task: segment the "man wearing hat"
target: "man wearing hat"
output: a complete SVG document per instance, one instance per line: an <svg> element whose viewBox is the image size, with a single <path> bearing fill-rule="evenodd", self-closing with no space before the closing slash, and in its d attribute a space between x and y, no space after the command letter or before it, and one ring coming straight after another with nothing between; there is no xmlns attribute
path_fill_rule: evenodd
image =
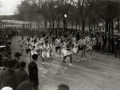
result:
<svg viewBox="0 0 120 90"><path fill-rule="evenodd" d="M17 60L17 64L16 69L20 68L19 64L20 56L22 56L21 53L17 52L16 51L14 55L16 60Z"/></svg>
<svg viewBox="0 0 120 90"><path fill-rule="evenodd" d="M38 55L37 54L33 54L32 57L32 61L28 64L29 78L30 80L33 84L34 90L38 90L39 81L38 78L38 68L36 62L38 58Z"/></svg>

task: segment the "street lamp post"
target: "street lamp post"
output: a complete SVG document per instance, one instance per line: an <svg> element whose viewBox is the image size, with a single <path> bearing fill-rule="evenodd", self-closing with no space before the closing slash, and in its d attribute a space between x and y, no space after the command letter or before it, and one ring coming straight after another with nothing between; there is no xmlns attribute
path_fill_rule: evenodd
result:
<svg viewBox="0 0 120 90"><path fill-rule="evenodd" d="M66 17L67 19L67 14L64 14L64 19L63 20L64 26L64 30L68 29L67 28Z"/></svg>

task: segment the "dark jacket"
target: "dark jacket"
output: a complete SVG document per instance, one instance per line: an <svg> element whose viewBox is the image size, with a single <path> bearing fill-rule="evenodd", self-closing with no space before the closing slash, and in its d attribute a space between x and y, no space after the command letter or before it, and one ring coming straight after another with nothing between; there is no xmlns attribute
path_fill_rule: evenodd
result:
<svg viewBox="0 0 120 90"><path fill-rule="evenodd" d="M19 62L16 58L17 64L16 69L19 69L20 67Z"/></svg>
<svg viewBox="0 0 120 90"><path fill-rule="evenodd" d="M29 80L29 77L27 73L23 68L20 68L18 69L14 72L16 77L17 82L17 86L18 85L24 81Z"/></svg>
<svg viewBox="0 0 120 90"><path fill-rule="evenodd" d="M0 89L1 90L1 88L6 87L4 86L9 86L10 87L14 89L12 90L16 90L17 85L16 82L16 78L14 74L14 71L7 69L9 70L7 70L2 74L0 80L1 78L0 83Z"/></svg>
<svg viewBox="0 0 120 90"><path fill-rule="evenodd" d="M36 63L32 61L31 61L28 66L29 74L29 78L31 82L32 82L34 83L32 84L39 85L38 74L38 68Z"/></svg>
<svg viewBox="0 0 120 90"><path fill-rule="evenodd" d="M4 66L3 65L2 60L2 54L0 52L0 67Z"/></svg>

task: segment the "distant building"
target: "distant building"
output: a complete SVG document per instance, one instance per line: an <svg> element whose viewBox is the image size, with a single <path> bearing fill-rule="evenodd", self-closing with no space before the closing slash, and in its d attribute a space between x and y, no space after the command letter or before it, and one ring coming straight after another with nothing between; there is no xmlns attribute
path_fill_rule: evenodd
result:
<svg viewBox="0 0 120 90"><path fill-rule="evenodd" d="M10 28L44 28L44 23L40 22L41 23L31 22L24 21L10 20L1 20L1 28L12 27ZM39 24L39 27L38 26Z"/></svg>

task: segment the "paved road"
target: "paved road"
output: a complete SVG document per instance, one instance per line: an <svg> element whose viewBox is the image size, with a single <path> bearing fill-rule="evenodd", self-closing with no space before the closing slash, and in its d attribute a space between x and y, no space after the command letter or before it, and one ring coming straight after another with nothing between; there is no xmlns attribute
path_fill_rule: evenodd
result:
<svg viewBox="0 0 120 90"><path fill-rule="evenodd" d="M71 90L120 90L120 58L115 58L114 56L110 56L101 54L94 52L93 53L92 59L88 59L83 62L77 62L77 59L79 59L79 56L75 57L74 55L73 58L73 66L71 67L68 66L69 59L66 63L62 63L62 60L55 54L57 53L52 53L55 55L45 61L45 65L43 65L41 64L41 60L40 56L37 62L39 70L39 80L40 84L39 86L39 90L56 90L57 86L60 84L65 84L69 85L70 89ZM12 41L12 46L13 54L15 53L13 52L19 51L19 46L18 48L17 41L21 38L19 37L14 37ZM30 61L30 57L24 52L23 57L22 55L21 60L23 60L27 62L27 65ZM28 73L28 70L26 66L26 70Z"/></svg>

